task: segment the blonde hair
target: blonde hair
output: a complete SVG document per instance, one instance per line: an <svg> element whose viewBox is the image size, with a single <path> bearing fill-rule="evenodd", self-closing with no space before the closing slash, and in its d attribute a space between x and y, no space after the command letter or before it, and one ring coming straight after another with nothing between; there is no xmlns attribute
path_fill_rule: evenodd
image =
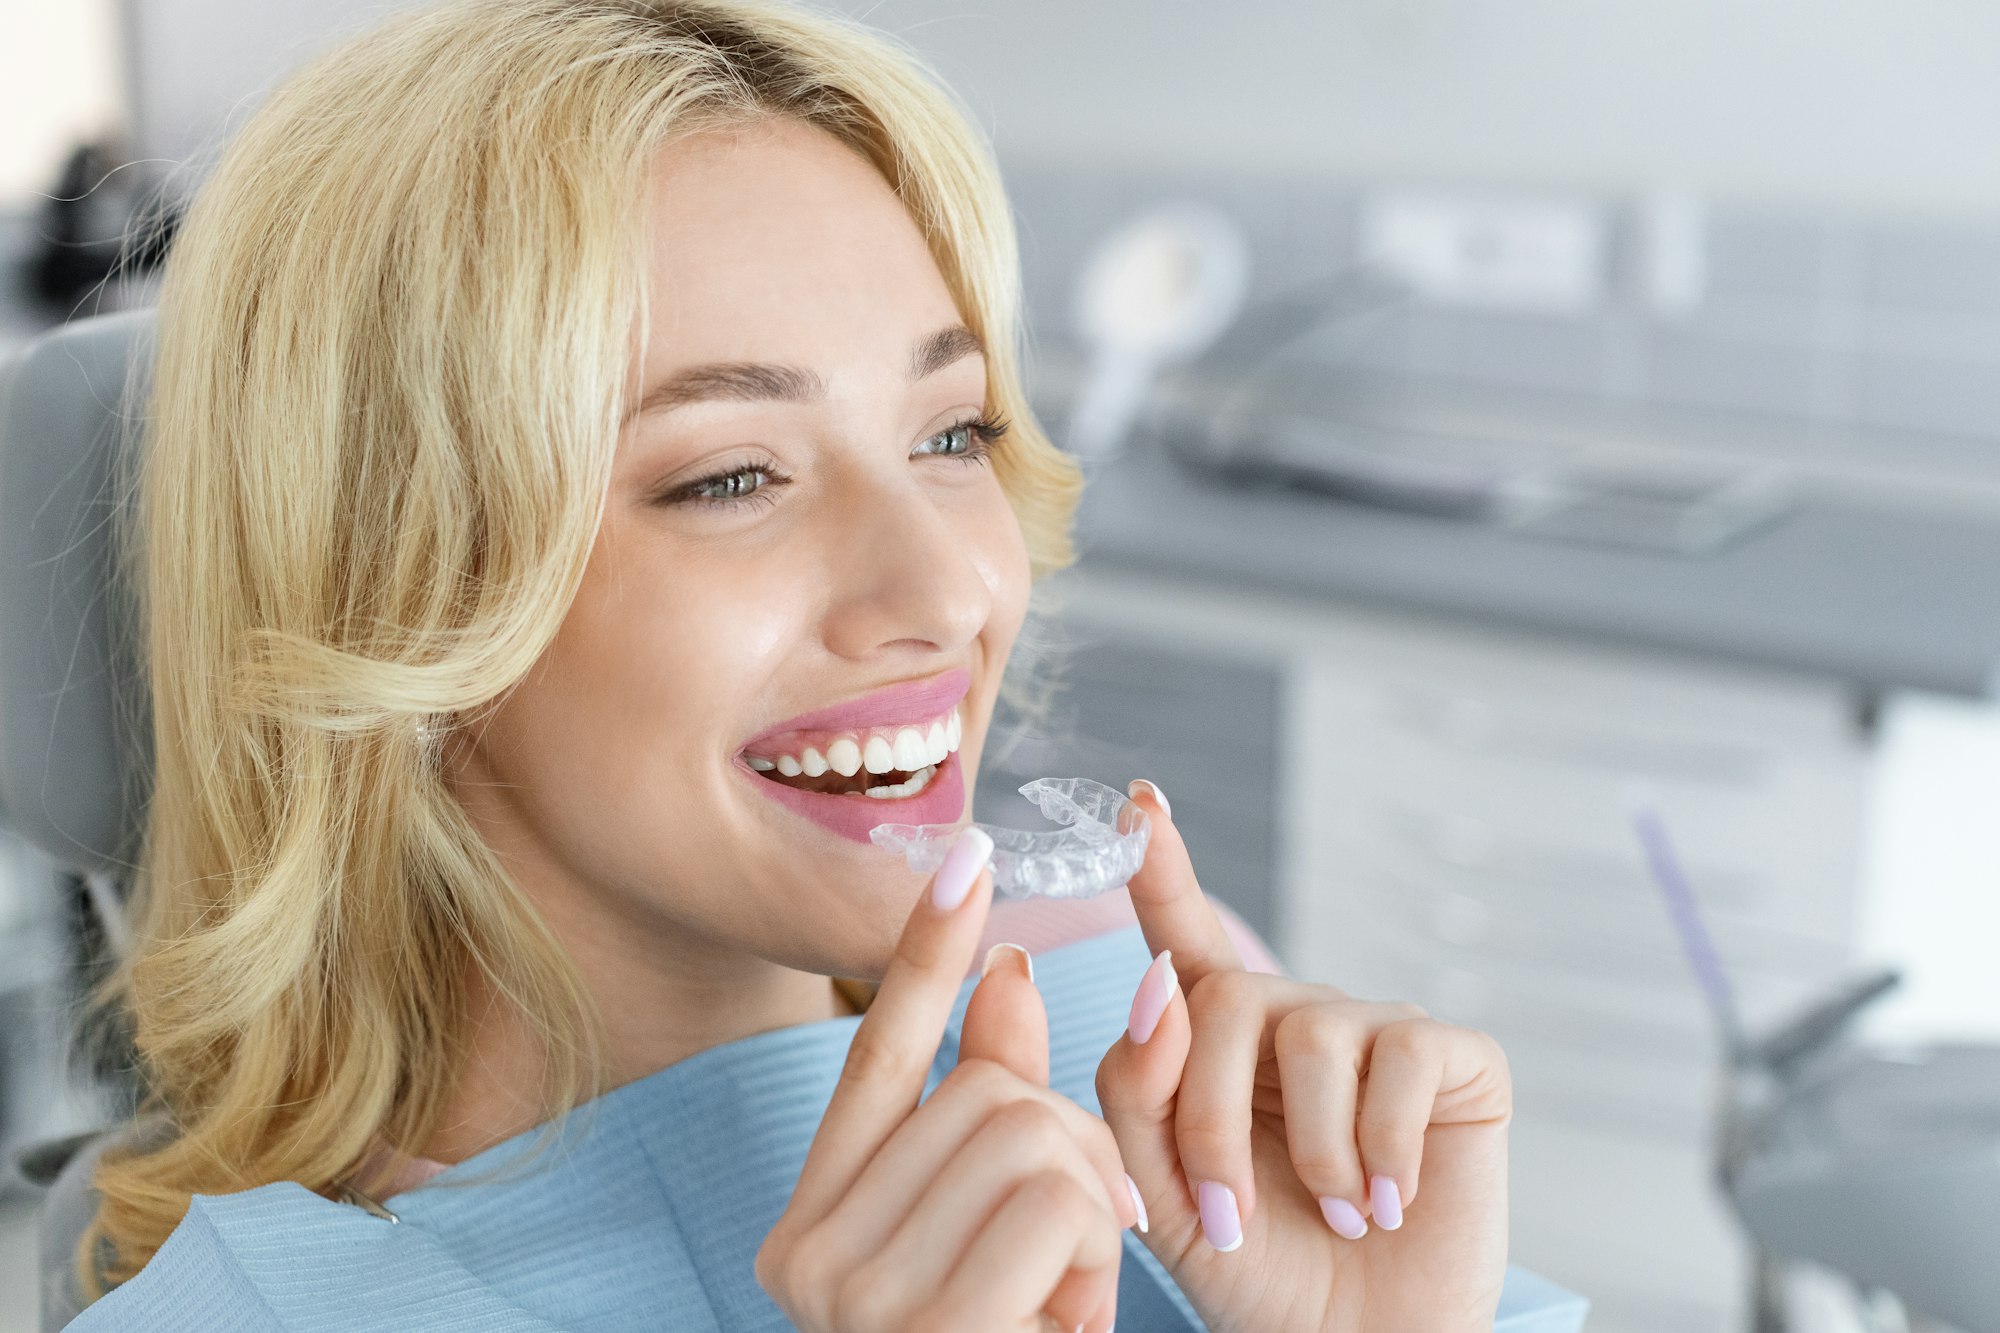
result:
<svg viewBox="0 0 2000 1333"><path fill-rule="evenodd" d="M159 1137L108 1151L94 1175L103 1202L76 1255L86 1295L133 1275L163 1243L196 1193L226 1193L284 1179L331 1191L388 1143L401 1163L428 1141L462 1065L473 967L525 1014L545 1044L547 1110L555 1117L602 1091L602 1023L572 965L446 789L428 721L464 724L524 677L556 633L583 575L606 493L640 296L649 161L672 136L756 116L789 116L826 130L870 159L901 197L987 355L989 408L1013 420L995 465L1022 527L1036 578L1066 564L1080 474L1037 428L1019 382L1020 286L1014 229L990 149L956 102L907 49L850 21L797 7L724 0L467 0L396 17L317 60L282 85L239 131L187 215L167 265L137 502L120 550L137 596L153 709L154 781L133 898L134 950L98 998L129 1020Z"/></svg>

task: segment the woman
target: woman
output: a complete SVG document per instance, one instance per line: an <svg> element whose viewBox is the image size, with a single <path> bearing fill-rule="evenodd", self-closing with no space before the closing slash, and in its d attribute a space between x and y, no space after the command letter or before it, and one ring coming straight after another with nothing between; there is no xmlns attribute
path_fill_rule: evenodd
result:
<svg viewBox="0 0 2000 1333"><path fill-rule="evenodd" d="M1245 966L1239 938L1198 888L1164 796L1136 783L1154 838L1128 898L993 908L981 837L966 834L928 887L867 843L873 823L960 820L1034 581L1066 563L1078 473L1033 424L1016 377L1018 270L1005 200L985 145L915 61L876 35L813 12L719 0L471 0L395 19L296 75L241 130L186 221L169 264L130 573L143 586L157 763L132 958L114 992L131 1017L156 1112L96 1169L102 1207L77 1256L86 1290L116 1285L75 1327L796 1327L813 1330L1109 1328L1123 1305L1163 1328L1490 1329L1504 1271L1507 1068L1488 1037ZM979 945L1095 909L1100 933L1045 951L1048 1013L1021 951ZM1086 1087L1067 1074L1076 1033L1116 1035Z"/></svg>

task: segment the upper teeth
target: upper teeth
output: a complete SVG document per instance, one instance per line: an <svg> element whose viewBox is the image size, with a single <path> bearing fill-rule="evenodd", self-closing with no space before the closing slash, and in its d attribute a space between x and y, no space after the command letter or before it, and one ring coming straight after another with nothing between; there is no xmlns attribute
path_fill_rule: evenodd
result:
<svg viewBox="0 0 2000 1333"><path fill-rule="evenodd" d="M777 770L781 775L818 777L830 770L849 777L864 769L873 775L896 770L911 772L939 763L959 748L962 732L958 710L951 714L922 724L867 729L838 736L821 748L807 745L798 751L746 756L751 767L760 771Z"/></svg>

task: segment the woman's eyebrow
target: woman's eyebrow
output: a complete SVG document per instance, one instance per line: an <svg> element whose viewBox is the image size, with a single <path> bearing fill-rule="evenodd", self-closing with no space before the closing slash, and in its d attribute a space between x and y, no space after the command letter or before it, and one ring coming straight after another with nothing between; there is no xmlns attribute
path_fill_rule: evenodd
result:
<svg viewBox="0 0 2000 1333"><path fill-rule="evenodd" d="M758 362L719 362L682 368L648 389L631 416L668 411L697 401L754 401L811 402L825 398L826 383L813 371L798 367ZM916 382L967 356L985 353L981 339L962 325L952 325L928 335L915 345L909 365L909 378Z"/></svg>

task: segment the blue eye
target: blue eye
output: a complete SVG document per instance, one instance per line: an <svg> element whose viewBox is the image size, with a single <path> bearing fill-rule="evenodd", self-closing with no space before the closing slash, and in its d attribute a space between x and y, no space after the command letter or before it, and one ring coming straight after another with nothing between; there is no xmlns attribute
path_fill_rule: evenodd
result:
<svg viewBox="0 0 2000 1333"><path fill-rule="evenodd" d="M761 463L743 462L726 468L678 488L659 498L659 503L673 505L683 504L709 508L732 509L748 505L773 503L774 497L768 492L789 482L790 478Z"/></svg>
<svg viewBox="0 0 2000 1333"><path fill-rule="evenodd" d="M727 510L775 502L774 490L789 484L792 479L764 461L743 460L659 496L655 503ZM973 465L988 461L993 446L1006 434L1010 424L1004 419L983 415L946 428L919 445L912 455L932 455Z"/></svg>
<svg viewBox="0 0 2000 1333"><path fill-rule="evenodd" d="M1010 423L1003 419L983 415L956 424L925 441L915 452L951 458L964 462L982 462L989 458L992 448L1006 433ZM946 448L934 449L926 447L941 441L948 442Z"/></svg>

